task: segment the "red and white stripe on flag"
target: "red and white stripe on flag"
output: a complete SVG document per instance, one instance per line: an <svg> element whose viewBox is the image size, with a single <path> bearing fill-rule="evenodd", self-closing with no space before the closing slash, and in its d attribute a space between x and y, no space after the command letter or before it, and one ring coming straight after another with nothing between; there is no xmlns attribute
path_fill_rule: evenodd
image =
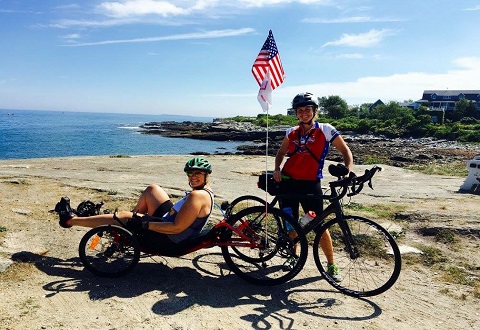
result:
<svg viewBox="0 0 480 330"><path fill-rule="evenodd" d="M284 70L281 61L280 56L271 30L270 29L269 34L258 55L253 65L252 70L253 75L257 82L260 87L264 81L267 71L270 71L270 83L272 90L273 90L284 82Z"/></svg>

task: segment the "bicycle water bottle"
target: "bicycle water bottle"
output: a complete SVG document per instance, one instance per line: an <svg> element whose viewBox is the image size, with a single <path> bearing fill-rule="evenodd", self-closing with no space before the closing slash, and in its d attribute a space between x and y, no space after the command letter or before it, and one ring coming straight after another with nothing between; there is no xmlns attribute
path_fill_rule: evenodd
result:
<svg viewBox="0 0 480 330"><path fill-rule="evenodd" d="M286 207L282 209L284 213L288 214L289 216L293 217L293 211L291 207ZM294 229L290 224L290 223L286 222L288 223L285 223L285 226L288 231L290 231Z"/></svg>
<svg viewBox="0 0 480 330"><path fill-rule="evenodd" d="M301 218L300 223L302 227L304 226L316 217L316 216L315 212L311 211L309 211Z"/></svg>

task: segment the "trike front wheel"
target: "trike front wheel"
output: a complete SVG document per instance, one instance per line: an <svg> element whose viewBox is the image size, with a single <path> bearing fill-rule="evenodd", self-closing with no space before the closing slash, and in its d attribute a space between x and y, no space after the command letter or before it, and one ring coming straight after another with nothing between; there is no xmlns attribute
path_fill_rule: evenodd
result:
<svg viewBox="0 0 480 330"><path fill-rule="evenodd" d="M275 285L283 283L293 278L303 267L307 259L308 247L307 239L297 221L279 209L273 208L266 210L265 206L256 206L241 210L230 219L229 223L235 228L230 232L222 243L222 254L227 264L232 271L241 278L251 283L259 285Z"/></svg>
<svg viewBox="0 0 480 330"><path fill-rule="evenodd" d="M105 225L91 229L84 235L79 244L79 256L85 268L98 276L107 277L119 277L131 271L136 265L140 258L140 248L137 239L127 230L117 226Z"/></svg>
<svg viewBox="0 0 480 330"><path fill-rule="evenodd" d="M394 285L399 275L401 268L401 255L398 247L394 239L386 229L369 219L356 216L345 216L343 230L337 218L322 225L314 240L313 247L314 260L318 269L327 282L348 296L360 297L373 296L384 292ZM334 260L340 273L341 280L337 280L328 273L328 264L320 244L321 236L326 234L327 228L333 242Z"/></svg>

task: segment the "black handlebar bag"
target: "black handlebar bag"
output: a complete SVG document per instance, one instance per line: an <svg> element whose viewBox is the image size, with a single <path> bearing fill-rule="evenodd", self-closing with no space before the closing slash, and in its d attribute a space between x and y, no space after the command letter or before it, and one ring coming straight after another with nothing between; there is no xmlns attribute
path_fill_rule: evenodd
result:
<svg viewBox="0 0 480 330"><path fill-rule="evenodd" d="M262 174L258 176L258 180L257 184L258 188L268 192L270 195L274 196L282 193L282 186L281 182L276 182L273 177L273 171L266 171L268 172Z"/></svg>

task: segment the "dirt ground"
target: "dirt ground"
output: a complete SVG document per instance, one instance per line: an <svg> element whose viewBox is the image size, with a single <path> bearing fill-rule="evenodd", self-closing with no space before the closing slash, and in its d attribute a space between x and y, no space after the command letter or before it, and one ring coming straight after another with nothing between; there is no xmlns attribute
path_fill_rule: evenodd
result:
<svg viewBox="0 0 480 330"><path fill-rule="evenodd" d="M239 329L316 329L320 328L351 329L480 329L479 288L446 280L442 269L459 264L477 283L480 275L479 234L480 195L458 192L465 178L424 175L396 167L386 166L373 180L374 190L366 189L352 201L377 208L396 208L400 225L405 234L400 243L411 247L431 246L441 251L443 267L433 267L425 264L420 257L405 255L399 280L390 290L378 296L362 299L347 297L329 286L319 275L310 252L306 267L292 280L276 287L260 287L245 282L229 271L219 251L215 248L203 250L180 258L155 257L142 259L133 272L117 279L97 278L83 268L78 257L78 242L87 229L79 228L64 229L59 227L56 214L50 213L61 196L69 196L74 206L86 199L96 201L105 200L107 208L129 209L142 189L151 182L159 183L174 197L182 196L188 185L181 168L189 156L142 156L126 158L92 157L15 160L0 160L0 329ZM265 195L256 185L256 174L273 166L273 159L257 156L217 156L208 156L214 167L212 183L217 203L246 194ZM447 244L421 234L424 230L446 228L458 233L455 243ZM360 175L367 166L358 165L355 170Z"/></svg>

